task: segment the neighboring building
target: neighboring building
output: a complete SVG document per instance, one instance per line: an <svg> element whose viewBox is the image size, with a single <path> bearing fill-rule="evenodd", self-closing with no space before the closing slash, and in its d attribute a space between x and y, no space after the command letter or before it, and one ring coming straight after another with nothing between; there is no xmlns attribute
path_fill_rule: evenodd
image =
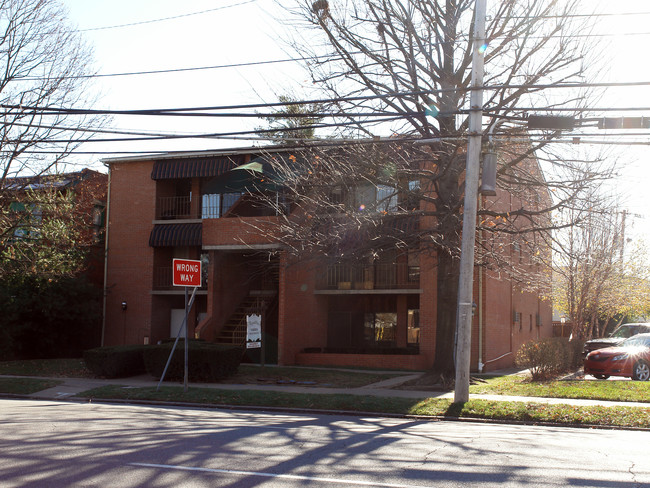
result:
<svg viewBox="0 0 650 488"><path fill-rule="evenodd" d="M1 204L9 210L4 215L3 228L9 235L5 236L7 245L11 245L12 240L40 238L40 227L49 214L48 209L41 208L41 200L47 206L51 203L56 203L58 196L68 196L72 202L70 215L53 215L58 219L68 219L70 224L80 231L78 242L87 252L84 274L92 284L100 288L103 286L104 262L104 244L105 214L108 178L107 174L88 169L76 172L12 178L5 179L3 183ZM46 192L50 192L48 197L42 197ZM51 243L45 242L45 247Z"/></svg>
<svg viewBox="0 0 650 488"><path fill-rule="evenodd" d="M171 287L172 258L200 259L205 264L204 281L189 317L189 333L210 341L244 343L246 313L262 313L266 343L266 360L285 365L336 365L423 370L433 365L436 334L436 271L433 258L425 253L385 253L373 262L329 265L316 258L294 263L268 231L280 217L269 207L255 205L248 194L215 191L214 179L263 155L260 148L107 159L110 174L107 237L107 261L104 345L155 343L176 335L183 320L184 289ZM522 291L517 285L500 277L497 271L476 268L474 292L477 311L473 320L472 369L492 370L512 365L517 348L527 340L552 336L551 305L535 293ZM505 252L520 262L525 259L520 248L510 244ZM510 197L502 200L513 207L520 203ZM417 221L408 225L427 225ZM281 150L265 148L265 152Z"/></svg>

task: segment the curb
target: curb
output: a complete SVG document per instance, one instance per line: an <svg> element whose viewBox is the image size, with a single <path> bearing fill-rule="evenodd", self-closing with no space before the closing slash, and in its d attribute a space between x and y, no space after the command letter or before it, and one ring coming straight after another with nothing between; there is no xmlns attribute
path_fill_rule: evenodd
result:
<svg viewBox="0 0 650 488"><path fill-rule="evenodd" d="M12 399L39 401L51 401L82 404L91 404L147 406L165 408L190 408L200 410L220 410L266 412L294 414L311 414L356 417L364 416L378 418L410 419L425 422L453 422L476 423L500 425L512 425L571 428L575 429L620 430L650 432L650 428L623 426L614 426L591 424L554 423L554 422L495 419L475 417L431 416L359 411L316 409L267 406L218 404L187 402L168 402L152 400L122 399L97 399L72 396L63 398L52 399L44 398L34 398L28 395L1 393L0 398L8 397Z"/></svg>

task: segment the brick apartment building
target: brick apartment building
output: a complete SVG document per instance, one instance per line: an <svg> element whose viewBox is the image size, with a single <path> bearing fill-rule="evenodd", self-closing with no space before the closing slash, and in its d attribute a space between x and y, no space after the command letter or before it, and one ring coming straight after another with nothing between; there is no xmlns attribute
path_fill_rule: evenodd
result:
<svg viewBox="0 0 650 488"><path fill-rule="evenodd" d="M44 213L38 202L40 194L46 193L71 196L73 204L70 222L74 221L79 227L80 234L76 245L84 247L87 253L83 276L92 284L101 289L104 279L104 240L105 216L108 175L88 168L74 172L10 178L5 179L0 189L3 193L0 205L8 205L8 209L12 215L5 221L14 239L30 238L33 233L37 234L43 220L48 218L48 213Z"/></svg>
<svg viewBox="0 0 650 488"><path fill-rule="evenodd" d="M433 258L421 253L415 260L405 254L388 256L371 263L335 265L315 259L295 263L264 228L271 228L278 217L273 210L249 204L246 193L215 193L213 179L262 156L261 149L245 149L112 159L105 161L109 168L109 192L104 345L153 343L175 336L183 319L184 289L171 287L172 258L200 259L204 264L204 280L189 319L189 334L211 341L244 343L246 314L255 312L263 314L266 360L283 365L338 365L423 370L433 365L435 346L437 278ZM473 321L472 369L488 371L512 365L518 347L527 340L552 336L551 305L536 293L525 291L493 271L477 267L474 288L476 311ZM510 206L519 204L510 197L502 199ZM522 252L510 245L507 252L514 255Z"/></svg>

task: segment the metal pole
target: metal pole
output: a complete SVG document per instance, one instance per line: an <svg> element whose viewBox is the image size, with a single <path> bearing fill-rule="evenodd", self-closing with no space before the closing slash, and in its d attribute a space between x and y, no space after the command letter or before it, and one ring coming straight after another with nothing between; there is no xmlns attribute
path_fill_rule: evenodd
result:
<svg viewBox="0 0 650 488"><path fill-rule="evenodd" d="M188 300L188 287L185 287L185 317L184 321L185 333L184 356L184 392L188 392L188 328L188 317L189 313Z"/></svg>
<svg viewBox="0 0 650 488"><path fill-rule="evenodd" d="M486 0L476 0L473 49L472 76L472 91L470 99L469 133L465 179L465 192L458 299L457 320L456 369L454 402L465 402L469 400L469 377L471 346L472 300L474 264L474 252L475 242L480 154L482 139L482 114L483 96L484 54L486 11Z"/></svg>
<svg viewBox="0 0 650 488"><path fill-rule="evenodd" d="M265 307L265 302L262 300L262 304L259 308L260 317L260 321L261 345L260 358L261 368L263 369L265 365L265 334L264 336L265 330L264 326L265 324L265 315L264 311Z"/></svg>
<svg viewBox="0 0 650 488"><path fill-rule="evenodd" d="M174 344L172 348L164 369L161 377L157 386L157 391L159 391L161 385L165 377L177 344L181 334L183 331L183 327L187 321L187 315L186 315L183 323L177 334ZM196 287L193 291L189 301L188 309L191 309L193 304L198 287Z"/></svg>

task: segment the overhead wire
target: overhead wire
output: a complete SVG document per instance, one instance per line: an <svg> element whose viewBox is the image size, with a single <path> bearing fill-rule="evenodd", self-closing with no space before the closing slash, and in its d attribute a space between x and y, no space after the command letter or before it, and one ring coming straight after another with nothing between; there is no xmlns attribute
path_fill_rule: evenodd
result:
<svg viewBox="0 0 650 488"><path fill-rule="evenodd" d="M180 14L163 18L153 19L122 24L109 26L104 26L81 29L77 29L77 32L85 32L105 30L113 29L136 26L167 21L209 13L229 8L241 6L252 3L257 2L257 0L248 0L238 3L190 13Z"/></svg>

